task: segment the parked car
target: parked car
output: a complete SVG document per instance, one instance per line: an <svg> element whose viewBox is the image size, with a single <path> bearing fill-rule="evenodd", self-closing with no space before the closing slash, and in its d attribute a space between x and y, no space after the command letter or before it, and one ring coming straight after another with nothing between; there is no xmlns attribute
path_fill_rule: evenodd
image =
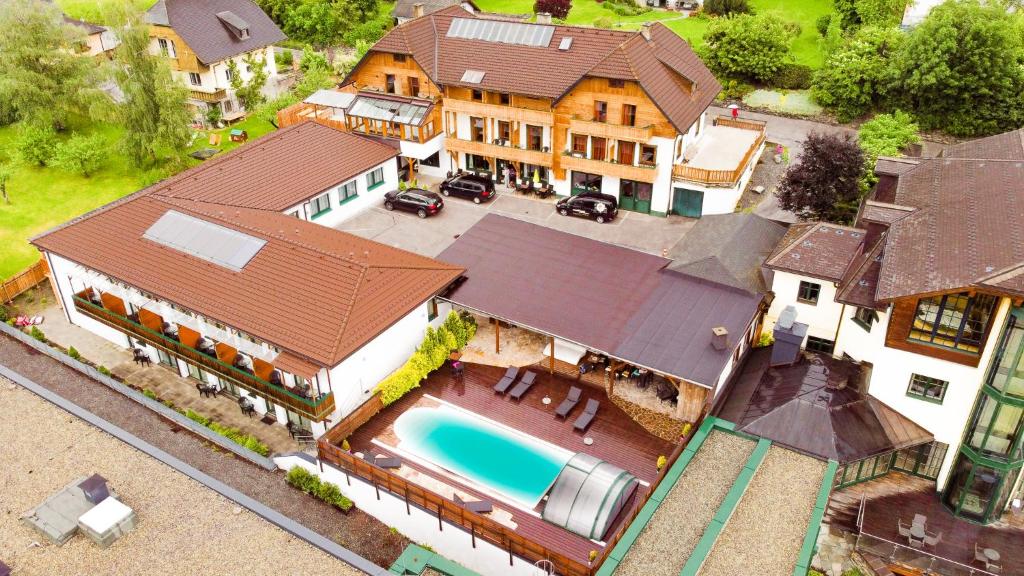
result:
<svg viewBox="0 0 1024 576"><path fill-rule="evenodd" d="M396 209L416 213L420 218L435 215L443 209L444 203L442 198L437 194L421 188L411 188L406 190L389 192L385 195L384 208L390 211Z"/></svg>
<svg viewBox="0 0 1024 576"><path fill-rule="evenodd" d="M449 177L440 184L440 192L446 196L452 195L467 198L478 204L491 200L495 197L495 191L494 182L490 179L486 177L467 173L462 173Z"/></svg>
<svg viewBox="0 0 1024 576"><path fill-rule="evenodd" d="M574 216L590 218L600 223L613 220L617 214L617 202L615 198L609 195L592 192L587 192L574 196L563 198L556 203L556 210L563 216Z"/></svg>

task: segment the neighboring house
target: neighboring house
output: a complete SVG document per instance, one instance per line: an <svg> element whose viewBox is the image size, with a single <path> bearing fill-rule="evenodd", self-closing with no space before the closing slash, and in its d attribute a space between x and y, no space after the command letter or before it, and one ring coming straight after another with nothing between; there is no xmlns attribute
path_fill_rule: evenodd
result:
<svg viewBox="0 0 1024 576"><path fill-rule="evenodd" d="M110 57L111 53L117 46L120 43L114 33L104 26L72 18L66 15L64 17L65 23L81 28L86 33L85 45L83 46L82 53L89 56L96 56L103 55Z"/></svg>
<svg viewBox="0 0 1024 576"><path fill-rule="evenodd" d="M511 21L471 13L455 5L398 26L377 42L345 79L342 90L356 95L348 109L334 111L333 121L347 129L399 141L402 155L413 169L435 174L462 169L478 172L504 182L506 170L512 167L521 180L549 183L560 196L596 190L617 198L622 209L665 216L670 213L691 216L732 213L764 145L764 125L754 122L707 118L707 109L722 87L684 40L662 24L645 25L639 32ZM280 116L284 124L319 117L315 103L300 103Z"/></svg>
<svg viewBox="0 0 1024 576"><path fill-rule="evenodd" d="M1024 199L1024 131L1016 131L953 146L937 159L880 159L876 167L880 180L871 198L863 202L855 228L818 224L795 226L765 265L775 271L770 321L789 305L795 308L797 322L808 324L807 347L871 365L869 393L935 436L926 456L945 505L960 517L985 524L997 520L1012 500L1021 497L1021 470L1024 465L1024 243L1017 232Z"/></svg>
<svg viewBox="0 0 1024 576"><path fill-rule="evenodd" d="M396 26L412 19L427 15L452 6L460 6L470 12L478 12L481 10L470 0L397 0L395 6L391 12Z"/></svg>
<svg viewBox="0 0 1024 576"><path fill-rule="evenodd" d="M146 21L150 24L151 52L168 58L174 77L191 91L189 102L200 119L210 107L220 107L223 118L229 120L241 117L245 113L231 87L231 73L228 62L234 61L241 79L247 82L253 74L245 60L247 56L253 56L266 70L267 80L263 90L268 98L276 96L278 91L278 74L275 61L273 44L284 40L286 36L255 3L247 0L159 0L146 12Z"/></svg>
<svg viewBox="0 0 1024 576"><path fill-rule="evenodd" d="M393 149L313 122L282 130L87 214L33 239L51 267L53 286L71 322L124 347L138 349L181 374L218 387L223 393L254 398L255 410L318 435L367 398L375 385L412 355L429 323L444 320L432 298L460 275L462 269L322 226L367 196L375 198L397 183Z"/></svg>

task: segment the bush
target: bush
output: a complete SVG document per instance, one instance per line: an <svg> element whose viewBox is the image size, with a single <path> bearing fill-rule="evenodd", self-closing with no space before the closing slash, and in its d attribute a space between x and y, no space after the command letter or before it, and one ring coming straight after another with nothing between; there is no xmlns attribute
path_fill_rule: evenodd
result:
<svg viewBox="0 0 1024 576"><path fill-rule="evenodd" d="M786 63L776 71L773 77L769 80L769 84L777 89L801 90L810 88L813 72L810 67L802 64L792 63Z"/></svg>
<svg viewBox="0 0 1024 576"><path fill-rule="evenodd" d="M158 398L157 394L153 391L149 389L144 389L142 392L145 397L150 399L153 400L158 400Z"/></svg>
<svg viewBox="0 0 1024 576"><path fill-rule="evenodd" d="M44 332L36 326L32 326L29 332L30 336L38 341L42 342L46 342L46 338Z"/></svg>
<svg viewBox="0 0 1024 576"><path fill-rule="evenodd" d="M287 49L279 52L275 52L275 60L278 67L285 68L291 68L294 58L292 51Z"/></svg>
<svg viewBox="0 0 1024 576"><path fill-rule="evenodd" d="M862 115L886 100L888 92L894 80L894 61L905 39L904 33L897 28L885 29L873 27L863 27L842 43L827 56L824 66L815 73L812 80L812 95L817 102L833 111L841 122L846 122Z"/></svg>
<svg viewBox="0 0 1024 576"><path fill-rule="evenodd" d="M918 132L919 128L917 124L910 115L898 110L891 114L880 114L862 125L858 133L858 140L865 157L865 172L863 178L863 190L868 190L878 181L874 173L874 166L879 156L901 156L908 145L919 142Z"/></svg>
<svg viewBox="0 0 1024 576"><path fill-rule="evenodd" d="M84 136L76 134L67 140L56 145L51 161L52 165L65 171L88 177L99 169L106 155L106 151L102 137L97 136Z"/></svg>
<svg viewBox="0 0 1024 576"><path fill-rule="evenodd" d="M69 347L67 352L68 356L78 361L81 357L80 353L72 346L73 347Z"/></svg>
<svg viewBox="0 0 1024 576"><path fill-rule="evenodd" d="M603 8L610 10L621 16L632 16L644 14L651 10L645 6L641 6L630 0L606 0L602 5Z"/></svg>
<svg viewBox="0 0 1024 576"><path fill-rule="evenodd" d="M7 322L10 318L10 314L8 309L2 304L0 304L0 322Z"/></svg>
<svg viewBox="0 0 1024 576"><path fill-rule="evenodd" d="M729 80L725 80L721 96L725 99L739 100L754 90L756 88L750 84L731 79Z"/></svg>
<svg viewBox="0 0 1024 576"><path fill-rule="evenodd" d="M609 29L615 27L615 20L608 16L603 16L598 18L593 22L593 26L599 28L604 28Z"/></svg>
<svg viewBox="0 0 1024 576"><path fill-rule="evenodd" d="M286 482L292 486L318 498L327 503L346 511L352 508L353 502L343 494L338 486L330 482L321 481L318 476L299 466L293 466L286 475Z"/></svg>
<svg viewBox="0 0 1024 576"><path fill-rule="evenodd" d="M100 365L97 369L97 371L101 374L105 376L111 376L111 373L109 369L102 365Z"/></svg>
<svg viewBox="0 0 1024 576"><path fill-rule="evenodd" d="M205 427L211 426L212 420L189 409L183 414L188 418L200 424Z"/></svg>
<svg viewBox="0 0 1024 576"><path fill-rule="evenodd" d="M665 465L667 462L667 458L663 455L659 455L656 461L656 469L660 471Z"/></svg>
<svg viewBox="0 0 1024 576"><path fill-rule="evenodd" d="M533 9L534 13L549 13L554 18L564 20L568 15L572 5L570 0L536 0Z"/></svg>
<svg viewBox="0 0 1024 576"><path fill-rule="evenodd" d="M733 14L742 14L751 12L747 0L705 0L703 7L706 12L713 15L722 16L727 16Z"/></svg>
<svg viewBox="0 0 1024 576"><path fill-rule="evenodd" d="M47 164L53 156L57 139L55 131L49 127L43 127L27 125L20 130L16 144L19 155L27 163L43 166Z"/></svg>
<svg viewBox="0 0 1024 576"><path fill-rule="evenodd" d="M771 13L755 15L739 14L712 20L705 34L705 44L700 51L700 55L709 68L721 75L755 79L763 82L771 79L790 58L790 45L796 36L790 26L778 17Z"/></svg>
<svg viewBox="0 0 1024 576"><path fill-rule="evenodd" d="M825 37L828 31L832 18L832 14L831 13L820 16L816 21L816 29L821 37Z"/></svg>

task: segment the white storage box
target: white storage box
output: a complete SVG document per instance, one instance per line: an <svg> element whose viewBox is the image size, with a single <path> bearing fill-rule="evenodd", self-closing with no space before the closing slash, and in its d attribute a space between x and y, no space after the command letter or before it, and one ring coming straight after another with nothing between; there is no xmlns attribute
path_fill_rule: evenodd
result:
<svg viewBox="0 0 1024 576"><path fill-rule="evenodd" d="M135 514L133 510L113 497L108 497L81 516L78 520L78 525L81 531L102 548L106 548L122 536L133 530L135 521Z"/></svg>

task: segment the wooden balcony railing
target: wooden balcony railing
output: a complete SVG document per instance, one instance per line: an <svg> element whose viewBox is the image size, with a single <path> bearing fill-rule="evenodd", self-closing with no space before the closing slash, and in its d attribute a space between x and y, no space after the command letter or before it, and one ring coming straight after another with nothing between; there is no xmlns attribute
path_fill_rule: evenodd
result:
<svg viewBox="0 0 1024 576"><path fill-rule="evenodd" d="M626 140L638 142L648 142L653 134L653 126L637 127L606 123L576 118L571 118L570 123L570 132L617 140Z"/></svg>
<svg viewBox="0 0 1024 576"><path fill-rule="evenodd" d="M566 153L561 158L561 168L616 177L624 179L648 183L654 183L657 173L656 166L622 164L574 156Z"/></svg>
<svg viewBox="0 0 1024 576"><path fill-rule="evenodd" d="M553 112L548 111L499 105L448 98L443 98L443 110L500 120L521 122L529 124L550 126L554 124Z"/></svg>
<svg viewBox="0 0 1024 576"><path fill-rule="evenodd" d="M714 170L690 166L685 164L678 164L673 166L673 180L687 181L710 186L729 187L735 186L742 176L748 165L766 139L762 128L762 132L748 149L735 169L727 170Z"/></svg>
<svg viewBox="0 0 1024 576"><path fill-rule="evenodd" d="M478 155L486 157L492 157L515 162L524 162L528 164L548 167L552 166L553 153L535 150L528 150L511 146L458 139L450 135L445 139L445 148L450 151Z"/></svg>
<svg viewBox="0 0 1024 576"><path fill-rule="evenodd" d="M233 382L256 395L301 414L315 421L323 421L333 413L335 406L333 393L322 394L318 399L309 399L296 394L285 388L266 381L213 357L200 352L175 340L76 295L74 301L76 310L107 325L130 334L197 364Z"/></svg>
<svg viewBox="0 0 1024 576"><path fill-rule="evenodd" d="M219 89L217 90L208 92L200 90L190 90L190 99L197 100L204 102L212 103L221 101L227 98L227 94L225 89Z"/></svg>

